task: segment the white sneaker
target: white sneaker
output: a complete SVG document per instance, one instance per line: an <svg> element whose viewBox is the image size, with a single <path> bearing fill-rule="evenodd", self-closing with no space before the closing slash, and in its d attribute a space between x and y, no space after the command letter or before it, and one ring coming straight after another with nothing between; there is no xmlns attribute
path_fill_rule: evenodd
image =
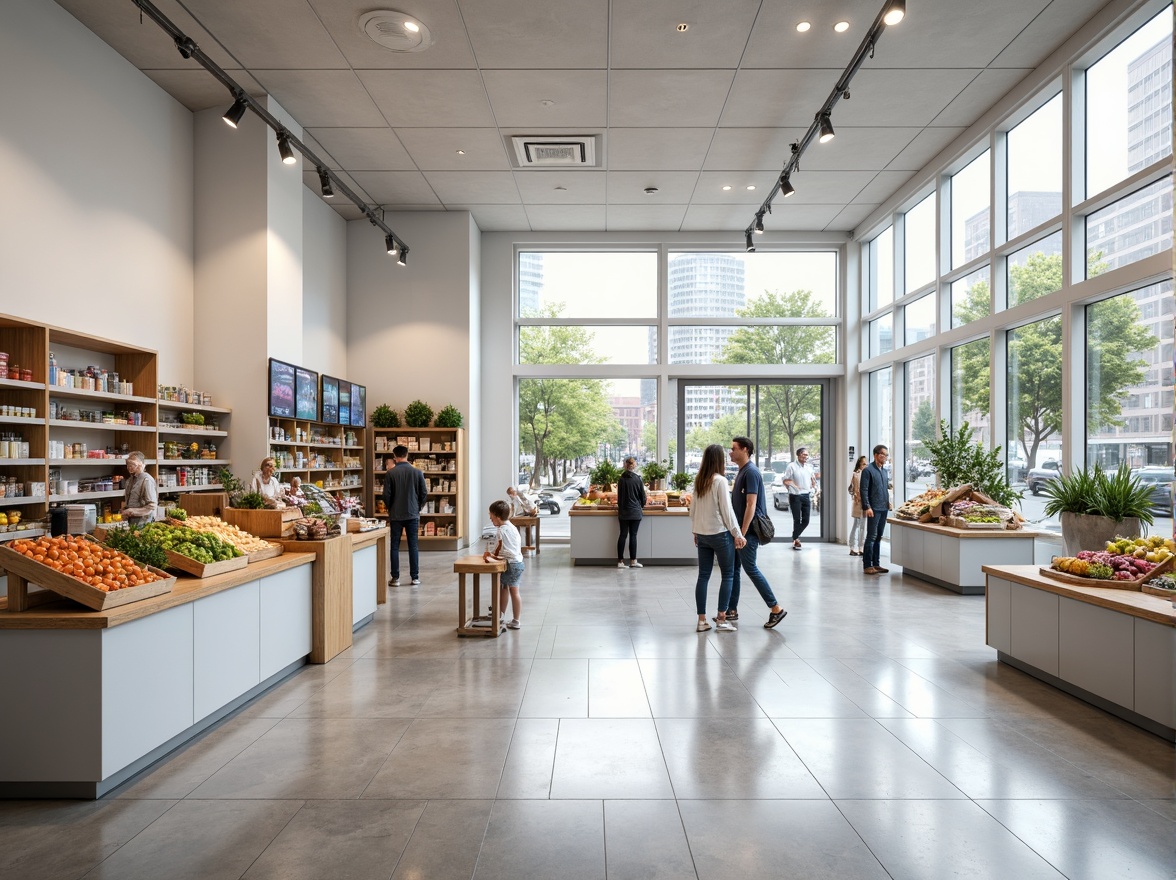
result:
<svg viewBox="0 0 1176 880"><path fill-rule="evenodd" d="M397 587L401 584L399 578L390 578L388 584L390 586Z"/></svg>
<svg viewBox="0 0 1176 880"><path fill-rule="evenodd" d="M411 585L420 585L421 581L419 578L412 578L411 581Z"/></svg>
<svg viewBox="0 0 1176 880"><path fill-rule="evenodd" d="M737 631L737 626L729 621L723 620L716 623L715 630L722 632L733 632Z"/></svg>
<svg viewBox="0 0 1176 880"><path fill-rule="evenodd" d="M622 561L617 562L617 567L622 569L626 568L626 564Z"/></svg>
<svg viewBox="0 0 1176 880"><path fill-rule="evenodd" d="M521 622L517 619L513 619L505 624L506 626L511 629L517 630L521 628Z"/></svg>
<svg viewBox="0 0 1176 880"><path fill-rule="evenodd" d="M630 563L629 567L634 568L643 568L642 564L635 560Z"/></svg>

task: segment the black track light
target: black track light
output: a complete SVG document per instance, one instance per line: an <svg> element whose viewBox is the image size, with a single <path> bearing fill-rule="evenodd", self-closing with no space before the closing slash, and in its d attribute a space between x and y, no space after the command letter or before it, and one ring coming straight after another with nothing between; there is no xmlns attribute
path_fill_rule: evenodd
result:
<svg viewBox="0 0 1176 880"><path fill-rule="evenodd" d="M779 186L782 196L786 198L792 195L796 191L790 182L789 175L782 175L779 182Z"/></svg>
<svg viewBox="0 0 1176 880"><path fill-rule="evenodd" d="M756 213L756 221L754 227L754 232L761 235L764 233L763 212L761 211Z"/></svg>
<svg viewBox="0 0 1176 880"><path fill-rule="evenodd" d="M749 232L747 232L745 238L746 251L750 253L756 250L752 234Z"/></svg>
<svg viewBox="0 0 1176 880"><path fill-rule="evenodd" d="M406 245L402 245L399 251L399 255L396 263L401 266L406 266L407 256L409 249Z"/></svg>
<svg viewBox="0 0 1176 880"><path fill-rule="evenodd" d="M294 152L291 146L288 132L281 130L277 134L277 140L279 153L284 164L293 165L297 160Z"/></svg>
<svg viewBox="0 0 1176 880"><path fill-rule="evenodd" d="M222 118L232 128L236 129L248 108L248 102L242 97L237 97L234 103L225 113Z"/></svg>
<svg viewBox="0 0 1176 880"><path fill-rule="evenodd" d="M829 114L825 113L820 116L820 129L819 142L823 144L828 142L834 139L835 134Z"/></svg>
<svg viewBox="0 0 1176 880"><path fill-rule="evenodd" d="M334 198L334 193L330 178L327 172L324 168L320 167L317 170L320 182L321 192L323 198Z"/></svg>
<svg viewBox="0 0 1176 880"><path fill-rule="evenodd" d="M392 235L386 235L385 239L387 252L389 255L396 256L399 254L399 247L395 239Z"/></svg>
<svg viewBox="0 0 1176 880"><path fill-rule="evenodd" d="M893 0L883 18L884 23L888 26L892 26L901 22L905 16L905 0Z"/></svg>

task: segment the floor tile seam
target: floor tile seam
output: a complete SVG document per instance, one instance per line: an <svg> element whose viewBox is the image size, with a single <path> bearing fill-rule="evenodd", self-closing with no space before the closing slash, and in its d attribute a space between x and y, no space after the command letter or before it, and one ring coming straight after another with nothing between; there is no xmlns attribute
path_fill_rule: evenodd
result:
<svg viewBox="0 0 1176 880"><path fill-rule="evenodd" d="M1054 869L1063 878L1068 876L1064 871L1031 843L1003 822L985 807L983 803L973 800L974 804L987 815L1000 827L1004 829L1044 863Z"/></svg>
<svg viewBox="0 0 1176 880"><path fill-rule="evenodd" d="M404 737L411 728L415 718L409 721L395 741L391 746L384 758L374 772L355 799L362 799L364 795L370 787L391 758L391 756Z"/></svg>
<svg viewBox="0 0 1176 880"><path fill-rule="evenodd" d="M948 698L981 712L985 711L979 707L974 706L971 702L961 697L956 696L933 681L927 678L915 670L911 669L897 659L887 656L886 659L898 665L936 690L943 693ZM866 681L877 689L882 693L897 703L899 701L893 696L888 694L864 676L860 676ZM981 717L992 717L989 713L985 712ZM954 717L952 716L937 716L940 717ZM960 717L974 717L972 716L957 716ZM907 659L917 659L915 658L904 658Z"/></svg>
<svg viewBox="0 0 1176 880"><path fill-rule="evenodd" d="M277 839L297 816L306 808L307 801L303 800L302 804L294 812L273 837L261 850L239 876L243 878L274 844Z"/></svg>

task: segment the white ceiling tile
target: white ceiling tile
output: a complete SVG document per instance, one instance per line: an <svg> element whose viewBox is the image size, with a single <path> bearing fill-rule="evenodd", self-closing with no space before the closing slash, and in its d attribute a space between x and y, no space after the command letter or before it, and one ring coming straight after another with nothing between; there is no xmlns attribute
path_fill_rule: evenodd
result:
<svg viewBox="0 0 1176 880"><path fill-rule="evenodd" d="M1016 36L992 63L992 67L1033 68L1040 64L1061 44L1072 35L1105 4L1105 0L1053 0L1044 12L1036 18Z"/></svg>
<svg viewBox="0 0 1176 880"><path fill-rule="evenodd" d="M974 122L1031 71L1014 69L984 70L933 120L936 125L949 126L967 126Z"/></svg>
<svg viewBox="0 0 1176 880"><path fill-rule="evenodd" d="M609 205L629 204L634 205L687 204L691 201L699 175L696 171L609 171L607 175L607 200ZM645 187L656 187L659 191L652 196L644 193Z"/></svg>
<svg viewBox="0 0 1176 880"><path fill-rule="evenodd" d="M387 128L315 128L308 131L321 145L324 151L333 160L331 168L345 168L352 172L364 170L416 170L413 161L393 132Z"/></svg>
<svg viewBox="0 0 1176 880"><path fill-rule="evenodd" d="M451 70L429 71L407 70L363 70L356 73L391 127L486 127L495 124L480 76L476 71Z"/></svg>
<svg viewBox="0 0 1176 880"><path fill-rule="evenodd" d="M648 169L689 170L701 167L713 134L713 128L611 128L608 133L606 161L609 170L633 170Z"/></svg>
<svg viewBox="0 0 1176 880"><path fill-rule="evenodd" d="M734 68L738 66L762 0L725 0L720 4L705 0L611 0L611 37L609 57L612 69L702 68ZM676 28L679 23L688 24L688 30L681 32Z"/></svg>
<svg viewBox="0 0 1176 880"><path fill-rule="evenodd" d="M467 170L471 171L494 170L510 170L511 166L502 140L496 128L400 128L396 133L411 158L421 170Z"/></svg>
<svg viewBox="0 0 1176 880"><path fill-rule="evenodd" d="M584 231L588 232L605 231L606 225L606 210L604 205L579 205L567 206L539 205L526 207L531 229L535 231Z"/></svg>
<svg viewBox="0 0 1176 880"><path fill-rule="evenodd" d="M746 206L728 205L700 205L696 203L688 207L680 229L684 231L694 231L731 230L732 249L742 250L744 246L742 231L754 217L754 211Z"/></svg>
<svg viewBox="0 0 1176 880"><path fill-rule="evenodd" d="M349 70L256 70L255 75L259 83L288 112L304 127L371 127L387 124L353 72Z"/></svg>
<svg viewBox="0 0 1176 880"><path fill-rule="evenodd" d="M483 77L495 118L500 127L541 129L547 127L574 127L599 128L607 125L607 99L608 79L605 71L579 70L483 70Z"/></svg>
<svg viewBox="0 0 1176 880"><path fill-rule="evenodd" d="M473 217L479 229L484 232L497 231L530 231L530 225L525 208L521 205L473 205L469 206L452 206L456 210L468 210Z"/></svg>
<svg viewBox="0 0 1176 880"><path fill-rule="evenodd" d="M205 28L247 69L342 69L347 67L346 61L314 11L305 0L203 0L198 5L198 17Z"/></svg>
<svg viewBox="0 0 1176 880"><path fill-rule="evenodd" d="M796 192L786 200L791 205L848 203L875 177L876 171L807 171L802 166L802 172L791 179ZM737 183L730 192L722 192L720 186L731 181L731 172L702 172L693 203L698 204L721 204L731 202L742 204L757 204L762 202L778 177L773 173L755 172L761 176L756 180L757 190L748 192Z"/></svg>
<svg viewBox="0 0 1176 880"><path fill-rule="evenodd" d="M901 170L918 171L924 167L941 151L965 131L965 127L937 127L922 129L907 147L887 166L887 170Z"/></svg>
<svg viewBox="0 0 1176 880"><path fill-rule="evenodd" d="M352 67L358 69L473 69L476 65L455 0L399 0L394 4L396 9L422 22L430 31L433 43L421 52L396 52L378 44L361 32L358 22L363 14L373 10L374 4L369 0L308 0L327 30Z"/></svg>
<svg viewBox="0 0 1176 880"><path fill-rule="evenodd" d="M676 231L681 224L687 208L685 204L645 205L619 205L611 204L607 207L606 218L606 231Z"/></svg>
<svg viewBox="0 0 1176 880"><path fill-rule="evenodd" d="M785 201L778 198L772 208L772 213L764 218L766 232L808 231L824 229L828 224L842 209L842 204L793 204L791 199ZM755 219L753 215L746 218L745 223Z"/></svg>
<svg viewBox="0 0 1176 880"><path fill-rule="evenodd" d="M877 68L983 68L992 63L1012 40L1037 18L1050 0L937 0L933 3L913 4L902 22L885 30L877 44L871 66ZM961 34L968 34L968 39L959 39Z"/></svg>
<svg viewBox="0 0 1176 880"><path fill-rule="evenodd" d="M801 127L807 129L840 75L841 70L825 69L750 70L742 68L736 76L720 122L722 127L775 127L780 126Z"/></svg>
<svg viewBox="0 0 1176 880"><path fill-rule="evenodd" d="M465 172L461 171L428 171L424 176L433 187L441 201L447 205L506 204L519 204L520 200L517 186L512 173L508 171Z"/></svg>
<svg viewBox="0 0 1176 880"><path fill-rule="evenodd" d="M352 175L359 186L376 202L382 205L393 206L399 211L403 205L411 204L424 205L439 205L438 197L420 172L416 171L364 171Z"/></svg>
<svg viewBox="0 0 1176 880"><path fill-rule="evenodd" d="M916 69L898 70L862 68L850 85L851 99L839 101L834 108L832 119L835 128L839 123L851 126L925 126L964 89L980 71L969 69Z"/></svg>
<svg viewBox="0 0 1176 880"><path fill-rule="evenodd" d="M192 70L150 69L142 71L154 82L188 109L196 112L215 107L222 107L226 111L233 102L232 97L223 85L202 68ZM229 72L231 77L252 97L262 98L266 91L245 71L238 70Z"/></svg>
<svg viewBox="0 0 1176 880"><path fill-rule="evenodd" d="M577 0L545 0L541 3L512 0L460 0L459 5L478 63L483 69L552 68L605 68L608 56L608 7L606 3Z"/></svg>
<svg viewBox="0 0 1176 880"><path fill-rule="evenodd" d="M706 171L700 174L692 200L692 204L706 204L757 205L763 201L764 196L777 180L775 172L761 171ZM730 190L723 190L723 186L730 186ZM750 185L754 186L753 191L746 188Z"/></svg>
<svg viewBox="0 0 1176 880"><path fill-rule="evenodd" d="M830 68L847 65L879 9L878 0L838 0L837 4L823 3L763 3L742 62L742 68ZM843 33L835 33L831 27L839 18L851 22L851 29ZM796 24L804 19L813 26L807 33L796 32ZM829 94L836 79L835 74L824 94Z"/></svg>
<svg viewBox="0 0 1176 880"><path fill-rule="evenodd" d="M790 144L802 137L805 130L797 128L720 128L715 131L713 140L704 165L705 170L737 170L780 171L790 155Z"/></svg>
<svg viewBox="0 0 1176 880"><path fill-rule="evenodd" d="M733 78L733 70L622 70L612 72L609 83L609 125L621 127L648 127L652 126L685 127L714 126L717 122Z"/></svg>
<svg viewBox="0 0 1176 880"><path fill-rule="evenodd" d="M907 171L881 171L853 197L850 204L879 204L885 201L912 177L912 173Z"/></svg>
<svg viewBox="0 0 1176 880"><path fill-rule="evenodd" d="M806 170L882 170L919 134L920 129L915 127L856 127L844 125L836 127L836 137L826 145L815 141L804 153L802 168Z"/></svg>
<svg viewBox="0 0 1176 880"><path fill-rule="evenodd" d="M330 206L341 216L347 221L358 220L366 216L350 201L344 200L341 203L338 198L334 200L337 203Z"/></svg>
<svg viewBox="0 0 1176 880"><path fill-rule="evenodd" d="M880 205L861 204L847 206L840 211L835 218L826 225L825 229L849 232L853 231L877 209Z"/></svg>
<svg viewBox="0 0 1176 880"><path fill-rule="evenodd" d="M515 181L524 204L579 205L605 204L605 173L597 170L573 169L551 170L524 170L514 172Z"/></svg>

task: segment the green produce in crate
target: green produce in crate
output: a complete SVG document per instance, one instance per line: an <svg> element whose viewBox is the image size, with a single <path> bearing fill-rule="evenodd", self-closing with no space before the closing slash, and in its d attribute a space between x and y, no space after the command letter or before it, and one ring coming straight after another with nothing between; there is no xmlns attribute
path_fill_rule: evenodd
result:
<svg viewBox="0 0 1176 880"><path fill-rule="evenodd" d="M167 558L162 548L142 536L142 527L137 528L116 528L108 531L104 542L107 546L124 553L139 563L161 569L167 566Z"/></svg>
<svg viewBox="0 0 1176 880"><path fill-rule="evenodd" d="M203 532L183 526L173 526L157 522L148 524L139 531L145 540L162 548L196 560L205 564L232 559L243 555L239 549L210 532Z"/></svg>

